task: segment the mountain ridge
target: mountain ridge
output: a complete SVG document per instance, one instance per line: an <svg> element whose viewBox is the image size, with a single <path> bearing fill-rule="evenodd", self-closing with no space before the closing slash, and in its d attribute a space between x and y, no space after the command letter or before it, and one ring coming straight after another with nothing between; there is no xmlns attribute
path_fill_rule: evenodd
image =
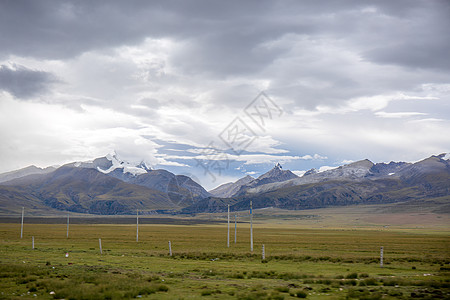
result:
<svg viewBox="0 0 450 300"><path fill-rule="evenodd" d="M30 165L30 166L16 170L0 174L0 183L5 182L26 176L30 175L39 174L46 174L56 170L56 167L52 166L44 168L37 167L34 165Z"/></svg>
<svg viewBox="0 0 450 300"><path fill-rule="evenodd" d="M150 211L159 210L175 210L190 205L203 198L210 196L206 190L187 176L174 174L165 170L152 170L143 160L138 164L133 164L119 159L116 154L111 154L88 161L69 163L58 168L45 173L27 172L21 172L22 176L0 183L0 207L7 207L10 202L24 202L24 199L28 199L34 207L46 206L53 209L83 213L104 214L132 214L137 209Z"/></svg>
<svg viewBox="0 0 450 300"><path fill-rule="evenodd" d="M294 179L299 177L293 173L289 170L283 170L281 165L278 162L272 169L261 175L255 179L246 184L242 185L231 197L238 195L246 194L249 190L256 189L261 186L273 183L279 183Z"/></svg>
<svg viewBox="0 0 450 300"><path fill-rule="evenodd" d="M245 175L247 176L241 178L234 182L226 183L219 186L214 189L209 191L210 194L216 197L231 197L238 192L241 187L242 186L247 184L256 179L249 175Z"/></svg>
<svg viewBox="0 0 450 300"><path fill-rule="evenodd" d="M0 192L2 187L6 186L21 189L26 197L33 197L40 200L47 206L55 209L82 213L105 214L129 214L138 209L143 209L147 207L152 207L155 209L172 209L177 207L165 194L155 190L130 184L104 174L94 169L88 168L78 168L65 165L59 168L52 173L35 176L31 175L8 182L0 187Z"/></svg>
<svg viewBox="0 0 450 300"><path fill-rule="evenodd" d="M225 211L230 204L232 210L248 210L250 200L255 208L273 207L287 209L303 209L360 204L383 204L404 201L413 201L420 203L437 199L450 202L450 155L444 152L413 163L402 162L374 163L367 159L319 172L314 170L309 171L300 177L278 164L257 178L246 176L234 182L222 185L208 192L200 185L187 176L174 174L164 169L153 170L144 162L133 164L123 161L113 155L97 158L91 161L70 163L54 170L32 167L3 174L19 177L0 183L0 211L4 212L17 210L22 206L42 210L46 208L62 211L99 214L134 214L137 209L149 212L164 211L187 213L218 212Z"/></svg>
<svg viewBox="0 0 450 300"><path fill-rule="evenodd" d="M373 169L376 165L368 160L364 160L339 167L335 169L317 173L312 172L296 179L262 185L256 189L250 189L229 199L215 198L204 199L192 206L183 209L183 213L206 212L217 212L226 211L228 204L232 210L243 210L248 208L251 200L254 208L274 207L288 209L305 209L358 204L382 204L406 201L424 201L428 199L441 198L450 200L450 160L446 159L448 155L441 154L427 158L415 163L393 163L387 164L381 163L380 168L385 170L379 175L375 175ZM399 171L393 174L389 171L395 170Z"/></svg>
<svg viewBox="0 0 450 300"><path fill-rule="evenodd" d="M170 199L182 206L190 205L200 199L210 196L210 194L201 186L186 176L182 175L176 175L166 170L161 169L152 170L143 159L139 163L135 164L123 160L114 152L103 157L98 158L91 161L71 163L69 165L80 168L88 168L95 169L104 174L113 177L131 184L142 186L168 194Z"/></svg>

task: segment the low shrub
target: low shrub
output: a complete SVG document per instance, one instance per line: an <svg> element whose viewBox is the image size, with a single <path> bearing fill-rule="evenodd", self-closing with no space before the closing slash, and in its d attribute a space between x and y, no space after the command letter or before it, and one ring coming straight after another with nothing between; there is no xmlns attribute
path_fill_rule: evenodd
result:
<svg viewBox="0 0 450 300"><path fill-rule="evenodd" d="M346 280L341 282L345 285L350 285L355 286L357 285L357 281L355 280Z"/></svg>
<svg viewBox="0 0 450 300"><path fill-rule="evenodd" d="M284 286L280 287L275 288L276 291L284 293L289 293L289 288Z"/></svg>
<svg viewBox="0 0 450 300"><path fill-rule="evenodd" d="M288 294L292 297L302 298L306 298L308 294L303 290L294 290L292 291Z"/></svg>
<svg viewBox="0 0 450 300"><path fill-rule="evenodd" d="M244 277L245 279L244 274L238 273L234 273L230 275L229 274L228 278L240 279L244 279Z"/></svg>
<svg viewBox="0 0 450 300"><path fill-rule="evenodd" d="M28 291L31 292L36 292L37 290L36 286L31 286L33 287L30 287Z"/></svg>
<svg viewBox="0 0 450 300"><path fill-rule="evenodd" d="M255 292L241 294L237 295L237 299L242 300L253 300L266 299L268 295L267 296L267 292L263 291L253 291Z"/></svg>
<svg viewBox="0 0 450 300"><path fill-rule="evenodd" d="M372 278L367 278L359 282L359 285L362 286L374 286L378 285L378 281L376 279Z"/></svg>
<svg viewBox="0 0 450 300"><path fill-rule="evenodd" d="M346 279L354 279L358 278L358 274L356 273L351 273L346 275Z"/></svg>
<svg viewBox="0 0 450 300"><path fill-rule="evenodd" d="M164 292L168 292L169 288L165 285L161 284L157 286L157 291Z"/></svg>

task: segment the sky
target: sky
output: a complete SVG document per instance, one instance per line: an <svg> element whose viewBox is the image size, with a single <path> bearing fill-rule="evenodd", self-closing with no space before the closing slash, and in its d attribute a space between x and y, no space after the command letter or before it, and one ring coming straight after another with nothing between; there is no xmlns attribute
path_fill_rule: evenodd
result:
<svg viewBox="0 0 450 300"><path fill-rule="evenodd" d="M208 189L247 175L258 176L278 164L299 174L312 168L324 169L368 158L374 162L415 161L450 150L450 2L445 0L327 1L53 1L2 0L0 6L0 173L32 165L43 167L93 159L115 151L119 157L132 162L145 161L155 169L162 168L178 174L188 175Z"/></svg>

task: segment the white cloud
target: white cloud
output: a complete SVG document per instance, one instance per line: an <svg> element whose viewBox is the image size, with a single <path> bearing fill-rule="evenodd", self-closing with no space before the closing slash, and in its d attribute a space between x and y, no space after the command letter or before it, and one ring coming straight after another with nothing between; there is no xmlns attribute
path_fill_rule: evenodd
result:
<svg viewBox="0 0 450 300"><path fill-rule="evenodd" d="M83 106L84 112L77 112L59 105L52 105L41 103L25 103L16 101L3 94L0 104L1 109L1 136L8 139L8 143L3 144L0 152L6 156L24 158L21 166L5 161L4 166L5 170L23 166L29 164L51 165L74 160L85 160L105 155L115 149L124 159L132 161L146 160L152 165L160 164L171 165L176 164L156 156L159 145L142 136L149 132L150 128L140 128L138 119L129 116L112 110L95 107ZM17 128L13 132L8 128Z"/></svg>
<svg viewBox="0 0 450 300"><path fill-rule="evenodd" d="M354 162L354 160L343 160L342 159L341 164L350 164Z"/></svg>
<svg viewBox="0 0 450 300"><path fill-rule="evenodd" d="M296 175L300 177L302 177L307 171L296 170L292 170L292 174L293 173Z"/></svg>
<svg viewBox="0 0 450 300"><path fill-rule="evenodd" d="M327 157L326 156L322 156L318 154L311 155L307 154L308 155L304 155L300 157L300 159L307 160L320 160L327 159Z"/></svg>
<svg viewBox="0 0 450 300"><path fill-rule="evenodd" d="M335 169L338 167L326 166L321 166L318 170L319 174L321 172L323 172L331 170Z"/></svg>
<svg viewBox="0 0 450 300"><path fill-rule="evenodd" d="M379 111L375 113L376 116L384 118L401 118L417 116L421 116L426 115L426 113L414 112L389 112Z"/></svg>
<svg viewBox="0 0 450 300"><path fill-rule="evenodd" d="M121 3L110 3L107 11L100 1L86 5L61 3L49 10L46 2L37 4L38 11L33 15L13 6L3 7L6 18L0 18L0 33L7 41L0 50L0 65L11 63L54 76L58 81L37 90L27 103L21 103L4 92L0 94L0 138L6 142L0 146L3 171L33 163L47 165L101 156L114 149L133 159L145 159L156 165L184 168L212 141L221 149L227 149L218 136L235 117L242 117L259 137L246 149L251 153L230 157L248 166L257 167L278 162L286 163L294 169L300 170L340 161L368 158L374 161L415 160L449 149L449 62L447 52L449 19L441 2L415 3L401 9L392 1L358 5L351 2L345 4L297 3L288 6L276 1L257 4L226 2L202 5L180 6L169 2L156 6L150 2L131 7ZM271 120L263 132L245 117L243 110L263 90L284 110L281 118ZM8 26L8 17L25 24L16 28ZM178 143L170 148L161 146L166 142Z"/></svg>

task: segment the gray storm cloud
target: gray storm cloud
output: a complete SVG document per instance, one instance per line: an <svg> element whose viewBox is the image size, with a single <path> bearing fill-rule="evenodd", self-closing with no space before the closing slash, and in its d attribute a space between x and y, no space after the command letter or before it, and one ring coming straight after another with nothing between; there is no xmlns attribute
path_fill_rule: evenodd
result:
<svg viewBox="0 0 450 300"><path fill-rule="evenodd" d="M45 94L49 89L51 84L57 81L55 77L50 73L42 71L29 69L20 65L14 64L10 66L6 65L0 65L0 89L8 92L18 99L27 99L38 95Z"/></svg>
<svg viewBox="0 0 450 300"><path fill-rule="evenodd" d="M273 155L271 159L277 160L276 152L299 158L317 153L329 159L321 163L331 165L337 161L371 158L375 160L401 159L406 160L421 158L450 147L446 132L449 122L450 61L447 54L450 43L450 2L445 0L317 1L170 1L63 1L0 0L0 91L0 119L5 125L0 131L1 137L12 141L10 127L16 128L15 147L4 145L0 154L16 165L35 148L54 152L44 162L58 163L50 159L59 153L68 159L75 156L87 158L117 148L127 153L144 149L165 163L190 164L181 144L200 149L213 140L237 116L243 117L243 108L264 90L284 111L283 117L275 121L260 137L247 162L256 161L257 155ZM315 160L300 162L292 158L293 170L317 167ZM152 144L151 140L174 142L172 150ZM47 148L42 137L49 137L52 146ZM40 112L42 119L36 119L35 110ZM19 101L37 98L41 101Z"/></svg>

